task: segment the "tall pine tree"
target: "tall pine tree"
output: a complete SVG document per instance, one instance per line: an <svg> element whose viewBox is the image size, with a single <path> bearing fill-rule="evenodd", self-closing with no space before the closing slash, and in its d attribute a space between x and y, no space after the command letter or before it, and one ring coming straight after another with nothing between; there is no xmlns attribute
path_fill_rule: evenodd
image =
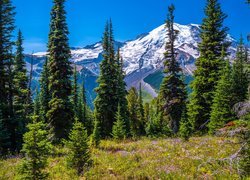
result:
<svg viewBox="0 0 250 180"><path fill-rule="evenodd" d="M47 55L43 66L43 70L41 74L40 83L40 91L39 95L40 107L40 114L44 122L48 123L48 119L47 119L46 115L49 109L49 102L51 99L51 94L49 90L49 73L48 64L48 60Z"/></svg>
<svg viewBox="0 0 250 180"><path fill-rule="evenodd" d="M208 123L209 131L212 135L214 133L216 129L223 127L223 125L231 120L233 120L234 116L232 110L232 100L233 96L232 85L232 77L231 68L229 63L227 60L226 65L222 71L222 74L220 79L218 82L214 96L212 107L210 122Z"/></svg>
<svg viewBox="0 0 250 180"><path fill-rule="evenodd" d="M223 51L227 52L227 49L230 44L226 40L228 28L223 26L223 22L227 16L222 12L220 4L217 0L207 0L207 4L205 10L205 17L201 26L201 33L200 35L201 39L201 43L199 44L200 56L195 63L197 68L194 73L194 80L191 85L192 91L190 102L188 106L188 117L194 129L198 130L202 127L206 127L206 123L209 122L213 98L214 96L215 88L220 77L220 72L224 59L220 57Z"/></svg>
<svg viewBox="0 0 250 180"><path fill-rule="evenodd" d="M97 96L95 100L95 117L97 122L99 120L101 137L108 137L111 135L113 123L115 122L115 114L117 111L118 104L120 99L118 93L118 75L120 71L118 67L118 62L115 57L114 42L112 22L110 21L106 24L102 42L103 48L103 60L100 65L100 75L97 81L100 85L96 88Z"/></svg>
<svg viewBox="0 0 250 180"><path fill-rule="evenodd" d="M70 50L68 42L68 29L66 21L66 17L65 6L64 7L65 0L54 0L53 2L54 4L51 13L51 20L48 46L49 56L48 68L49 70L49 90L51 93L51 99L49 103L49 111L47 112L47 116L49 123L53 127L56 141L67 137L73 121L73 115L72 106L70 101L71 89L72 91L71 83L72 67L71 69L69 58L71 57Z"/></svg>
<svg viewBox="0 0 250 180"><path fill-rule="evenodd" d="M178 35L178 31L174 29L174 12L175 8L174 5L168 6L168 14L166 23L167 33L168 40L165 47L166 51L164 55L165 59L164 65L165 67L164 72L166 75L162 83L160 88L159 99L161 111L163 115L164 120L169 122L171 128L174 133L178 132L180 122L183 108L185 104L185 100L186 96L184 83L182 79L182 70L176 58L177 54L174 44Z"/></svg>
<svg viewBox="0 0 250 180"><path fill-rule="evenodd" d="M236 54L236 58L233 64L233 69L232 73L233 79L232 83L233 91L233 104L234 104L245 101L247 99L247 95L249 82L249 73L246 68L248 55L247 54L246 48L244 45L243 38L241 37L237 50Z"/></svg>
<svg viewBox="0 0 250 180"><path fill-rule="evenodd" d="M14 90L15 88L13 103L15 115L15 122L16 122L15 126L17 127L16 136L19 149L21 149L22 139L22 137L25 131L25 126L27 125L28 121L28 116L27 112L29 96L28 81L26 66L26 63L25 63L23 51L24 51L23 44L23 37L21 31L19 30L18 34L18 38L16 44L17 47L15 55L14 66Z"/></svg>

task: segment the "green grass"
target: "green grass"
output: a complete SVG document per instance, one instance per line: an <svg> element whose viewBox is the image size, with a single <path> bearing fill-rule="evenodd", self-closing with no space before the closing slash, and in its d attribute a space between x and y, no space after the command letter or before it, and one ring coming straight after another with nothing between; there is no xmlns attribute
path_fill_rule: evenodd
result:
<svg viewBox="0 0 250 180"><path fill-rule="evenodd" d="M119 143L114 141L108 140L102 141L99 149L92 149L93 166L80 179L165 179L238 179L237 169L228 161L224 159L229 157L239 150L239 145L235 138L211 137L207 136L205 137L192 137L189 142L184 142L179 139L152 139L144 138L137 141L127 140ZM62 156L49 159L49 166L47 169L50 174L50 179L62 179L64 180L79 179L74 170L66 168L65 157ZM20 159L16 158L4 160L0 160L0 179L15 179L17 167L20 162ZM61 156L62 155L67 151L62 150Z"/></svg>
<svg viewBox="0 0 250 180"><path fill-rule="evenodd" d="M142 91L142 95L144 104L145 103L150 103L153 99L153 98L147 91L143 90Z"/></svg>

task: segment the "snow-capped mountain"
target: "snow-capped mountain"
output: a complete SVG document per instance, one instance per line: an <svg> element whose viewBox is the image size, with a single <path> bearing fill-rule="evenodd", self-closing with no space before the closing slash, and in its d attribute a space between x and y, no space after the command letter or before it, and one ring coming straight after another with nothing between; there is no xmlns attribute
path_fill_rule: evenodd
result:
<svg viewBox="0 0 250 180"><path fill-rule="evenodd" d="M142 82L145 88L151 95L156 96L155 88L148 83L144 82L144 78L162 69L163 67L163 61L165 48L165 44L167 40L166 35L166 30L165 25L162 25L148 33L138 36L136 39L122 43L118 42L115 43L116 48L120 48L124 63L124 70L126 73L126 80L128 88L132 86L138 86L138 82ZM192 75L195 68L195 60L199 57L198 46L200 39L199 35L200 29L199 25L196 24L182 25L175 23L174 28L179 31L179 34L175 45L178 52L178 56L177 58L181 65L184 71L188 75ZM97 43L83 48L72 48L71 52L72 56L71 61L76 64L83 77L85 77L86 85L94 83L87 80L90 76L94 81L99 74L99 64L102 59L102 48L101 41ZM38 79L46 53L44 52L39 52L32 55L26 55L26 57L28 67L33 56L34 72L35 79ZM232 42L232 46L228 49L232 56L235 56L236 44L235 40L228 35L228 41ZM93 89L88 89L89 94L93 94Z"/></svg>

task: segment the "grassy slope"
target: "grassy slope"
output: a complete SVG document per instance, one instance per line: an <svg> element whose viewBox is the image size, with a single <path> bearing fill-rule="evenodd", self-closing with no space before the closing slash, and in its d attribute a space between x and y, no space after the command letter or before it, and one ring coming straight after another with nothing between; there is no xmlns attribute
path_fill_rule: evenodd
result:
<svg viewBox="0 0 250 180"><path fill-rule="evenodd" d="M213 137L195 137L190 140L190 142L183 142L178 139L159 139L151 140L146 138L138 141L130 141L118 143L113 141L102 141L99 149L93 149L93 165L85 175L89 179L147 179L145 178L154 179L203 179L205 178L212 179L216 178L221 179L238 179L237 171L235 167L231 167L229 162L221 159L228 157L236 152L240 148L236 140L231 138ZM49 170L51 179L66 179L64 180L78 179L74 171L67 168L65 164L65 158L63 155L62 157L50 158L48 171ZM17 157L12 159L4 160L0 161L0 179L14 179L17 167L20 161ZM63 153L64 150L58 150Z"/></svg>

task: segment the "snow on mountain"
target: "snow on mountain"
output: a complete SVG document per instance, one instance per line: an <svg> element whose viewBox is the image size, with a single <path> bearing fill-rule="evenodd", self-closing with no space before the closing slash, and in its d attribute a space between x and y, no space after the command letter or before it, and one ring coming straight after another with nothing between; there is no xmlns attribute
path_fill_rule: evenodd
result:
<svg viewBox="0 0 250 180"><path fill-rule="evenodd" d="M161 70L163 67L163 63L165 47L165 44L167 40L166 35L166 30L165 25L162 25L148 33L143 34L139 36L135 39L124 43L117 42L115 43L116 49L120 47L122 56L124 61L124 69L126 73L126 80L128 87L134 86L138 86L139 82L143 81L144 78L158 70ZM198 44L200 41L199 32L200 34L200 26L196 24L182 25L175 23L174 28L179 31L179 35L175 44L178 54L177 58L181 65L185 73L191 75L195 69L195 60L199 57ZM83 73L88 72L84 77L89 76L99 76L99 64L102 59L102 46L101 41L97 43L83 48L75 48L71 50L72 56L71 61L77 65L79 70ZM42 66L46 52L39 52L32 55L35 60L35 70L37 77L41 71ZM232 46L228 49L232 56L235 56L236 46L236 42L232 37L228 36L227 40L232 42ZM27 54L27 64L29 64L31 56Z"/></svg>

